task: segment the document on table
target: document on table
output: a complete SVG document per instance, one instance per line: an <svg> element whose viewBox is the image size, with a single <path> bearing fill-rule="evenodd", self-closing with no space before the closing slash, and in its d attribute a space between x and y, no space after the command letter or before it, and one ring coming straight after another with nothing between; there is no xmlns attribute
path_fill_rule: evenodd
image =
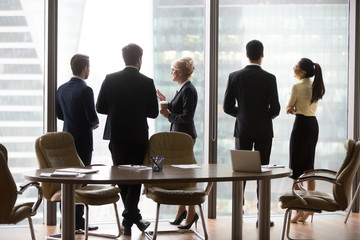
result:
<svg viewBox="0 0 360 240"><path fill-rule="evenodd" d="M128 164L126 165L118 165L119 169L120 168L135 170L150 170L153 168L143 165L134 165Z"/></svg>
<svg viewBox="0 0 360 240"><path fill-rule="evenodd" d="M270 164L268 165L263 165L260 167L265 168L271 168L269 169L274 168L285 168L285 166L284 165Z"/></svg>
<svg viewBox="0 0 360 240"><path fill-rule="evenodd" d="M78 173L82 173L86 174L89 173L95 173L99 171L100 170L95 169L81 168L63 168L61 169L56 169L55 172L65 172Z"/></svg>
<svg viewBox="0 0 360 240"><path fill-rule="evenodd" d="M55 171L51 173L41 173L40 176L43 177L50 177L48 176L53 177L82 177L86 175L84 173L68 172L61 172L61 171L59 172Z"/></svg>
<svg viewBox="0 0 360 240"><path fill-rule="evenodd" d="M177 165L172 165L170 166L184 169L198 168L202 168L198 165L194 164L179 164Z"/></svg>

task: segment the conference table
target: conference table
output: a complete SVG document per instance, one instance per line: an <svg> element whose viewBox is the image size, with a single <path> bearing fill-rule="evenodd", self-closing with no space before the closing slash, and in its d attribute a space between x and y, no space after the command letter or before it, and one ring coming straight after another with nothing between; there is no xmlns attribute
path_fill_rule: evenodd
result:
<svg viewBox="0 0 360 240"><path fill-rule="evenodd" d="M152 184L168 182L168 183L189 182L232 182L232 240L242 240L243 186L243 181L255 180L259 180L259 210L258 227L260 240L270 239L270 214L271 192L271 179L286 177L291 175L291 170L287 168L275 168L270 171L260 173L238 172L233 172L231 164L198 164L199 168L181 168L168 165L164 165L162 172L153 172L151 169L147 170L140 170L114 166L99 166L85 167L98 170L96 173L86 174L82 177L61 177L43 176L43 173L51 173L55 171L55 168L41 169L31 171L23 174L24 178L31 181L57 183L61 184L62 197L61 201L62 207L62 222L61 235L62 239L71 240L75 240L75 224L74 220L75 212L75 184Z"/></svg>

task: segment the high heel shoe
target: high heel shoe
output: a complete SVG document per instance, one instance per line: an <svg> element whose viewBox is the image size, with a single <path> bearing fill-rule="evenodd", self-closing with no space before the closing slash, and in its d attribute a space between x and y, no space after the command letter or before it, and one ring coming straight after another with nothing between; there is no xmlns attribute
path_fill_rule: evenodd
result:
<svg viewBox="0 0 360 240"><path fill-rule="evenodd" d="M186 209L183 213L182 211L182 214L172 222L168 222L172 225L180 225L182 221L186 218L187 214L187 213Z"/></svg>
<svg viewBox="0 0 360 240"><path fill-rule="evenodd" d="M294 217L290 220L291 223L304 222L304 211L297 211L297 212Z"/></svg>
<svg viewBox="0 0 360 240"><path fill-rule="evenodd" d="M180 229L190 229L193 223L195 222L195 226L197 229L197 222L199 218L200 217L196 214L195 213L194 217L190 223L186 225L181 225L177 227Z"/></svg>
<svg viewBox="0 0 360 240"><path fill-rule="evenodd" d="M311 217L311 224L313 221L314 212L305 212L303 218L304 223L310 215Z"/></svg>

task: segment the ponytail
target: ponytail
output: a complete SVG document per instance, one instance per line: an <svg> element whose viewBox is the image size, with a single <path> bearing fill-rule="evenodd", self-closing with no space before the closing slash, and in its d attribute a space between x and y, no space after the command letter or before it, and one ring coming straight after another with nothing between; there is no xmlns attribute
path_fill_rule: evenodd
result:
<svg viewBox="0 0 360 240"><path fill-rule="evenodd" d="M310 101L310 105L311 104L318 101L318 100L322 99L322 98L325 93L325 87L323 82L322 71L320 65L316 63L314 63L314 69L315 67L314 76L315 74L314 80L312 86L312 96Z"/></svg>

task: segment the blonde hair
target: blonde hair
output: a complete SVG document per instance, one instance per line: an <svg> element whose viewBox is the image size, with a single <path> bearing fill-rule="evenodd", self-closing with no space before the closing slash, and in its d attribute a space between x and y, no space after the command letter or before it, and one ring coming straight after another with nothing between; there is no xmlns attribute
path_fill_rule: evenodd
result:
<svg viewBox="0 0 360 240"><path fill-rule="evenodd" d="M193 59L189 57L186 57L173 61L172 65L174 68L179 70L183 72L184 76L188 79L192 74L195 68Z"/></svg>

